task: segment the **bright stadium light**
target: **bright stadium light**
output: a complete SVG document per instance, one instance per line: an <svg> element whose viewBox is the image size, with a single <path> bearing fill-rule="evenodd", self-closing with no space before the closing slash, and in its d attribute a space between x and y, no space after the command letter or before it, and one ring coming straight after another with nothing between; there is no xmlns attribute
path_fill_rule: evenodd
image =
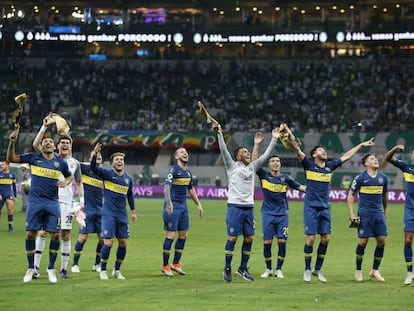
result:
<svg viewBox="0 0 414 311"><path fill-rule="evenodd" d="M16 41L22 41L24 38L24 33L21 31L16 31L15 36L14 36Z"/></svg>
<svg viewBox="0 0 414 311"><path fill-rule="evenodd" d="M182 43L184 38L183 35L184 34L179 33L175 33L173 36L173 41L177 44L178 44Z"/></svg>
<svg viewBox="0 0 414 311"><path fill-rule="evenodd" d="M195 33L193 36L193 41L196 45L197 44L201 43L202 39L202 37L200 33Z"/></svg>

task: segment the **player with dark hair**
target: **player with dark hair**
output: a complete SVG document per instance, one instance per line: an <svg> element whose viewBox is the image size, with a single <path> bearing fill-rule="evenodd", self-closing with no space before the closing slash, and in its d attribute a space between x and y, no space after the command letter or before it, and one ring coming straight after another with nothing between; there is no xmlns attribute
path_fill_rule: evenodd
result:
<svg viewBox="0 0 414 311"><path fill-rule="evenodd" d="M68 186L59 188L58 194L61 213L61 238L62 242L61 251L61 262L60 277L67 280L68 276L67 272L71 247L71 233L74 215L73 188L71 182ZM84 192L79 161L72 156L72 151L73 141L71 137L67 135L65 136L59 136L58 144L57 145L58 155L68 163L69 169L73 176L77 192L79 196L79 206L82 210L84 206ZM40 230L36 242L35 267L36 271L34 277L39 277L39 269L42 255L45 245L47 232ZM44 134L48 125L52 124L54 121L50 113L43 120L43 124L36 136L32 144L34 149L39 152L41 151L40 139Z"/></svg>
<svg viewBox="0 0 414 311"><path fill-rule="evenodd" d="M268 161L269 172L262 168L257 171L257 174L260 179L264 197L261 210L262 216L263 246L263 254L265 259L266 269L260 277L268 277L273 275L272 264L272 248L273 238L276 237L278 241L278 251L277 262L275 272L275 276L279 278L284 278L282 268L286 255L286 244L288 237L288 216L289 212L288 203L286 195L287 187L298 190L302 192L306 192L306 186L302 185L287 174L281 172L281 161L279 155L271 155ZM262 141L257 134L254 141L254 147L252 153L252 160L257 159L259 154L259 146Z"/></svg>
<svg viewBox="0 0 414 311"><path fill-rule="evenodd" d="M251 156L247 148L243 147L236 148L233 160L226 146L220 125L217 130L219 146L226 170L228 181L228 194L226 220L227 228L227 240L225 246L225 265L223 275L225 282L232 282L231 265L234 251L238 236L243 234L243 238L241 261L240 265L236 273L247 281L252 281L255 279L249 273L247 265L250 257L255 230L254 225L254 196L255 176L256 172L265 162L273 150L279 137L279 128L275 128L272 132L272 137L264 154L254 161L251 161ZM256 135L261 135L261 133L256 133Z"/></svg>
<svg viewBox="0 0 414 311"><path fill-rule="evenodd" d="M127 200L131 210L131 218L133 223L136 223L137 218L132 187L133 189L133 180L125 171L124 153L118 152L111 155L112 170L102 168L97 165L97 156L101 151L101 145L99 142L95 147L92 154L91 170L96 173L99 177L103 179L104 187L104 201L102 211L101 237L104 242L101 251L101 264L100 279L104 280L108 280L107 269L107 263L113 243L114 238L118 238L118 248L116 254L116 259L114 269L112 273L113 277L121 280L125 279L120 270L121 265L126 256L127 244L129 235L128 218L126 207Z"/></svg>
<svg viewBox="0 0 414 311"><path fill-rule="evenodd" d="M15 149L15 143L18 136L19 130L17 129L10 134L10 140L7 152L7 160L16 163L29 163L31 166L32 177L31 188L29 194L29 204L26 216L26 251L28 263L28 269L22 281L26 283L32 280L34 272L34 259L36 232L42 229L50 233L51 239L49 249L49 264L47 270L49 280L52 284L57 282L54 266L59 248L60 243L59 236L61 229L61 217L58 196L58 187L65 187L71 183L73 178L66 161L54 154L55 146L54 141L50 136L44 135L41 141L41 153L34 153L16 154ZM64 179L59 179L63 173Z"/></svg>
<svg viewBox="0 0 414 311"><path fill-rule="evenodd" d="M370 272L369 277L384 283L384 279L381 275L378 269L383 257L387 233L386 217L388 180L385 174L378 171L379 167L378 160L375 155L369 153L364 155L361 161L366 170L355 177L350 187L347 200L349 212L349 217L350 221L355 221L355 219L359 219L358 230L358 236L359 240L356 250L356 265L355 280L360 283L363 279L362 270L362 265L365 249L368 243L369 237L375 237L377 243L374 254L374 261ZM354 200L354 195L359 191L358 218L355 215L353 210Z"/></svg>
<svg viewBox="0 0 414 311"><path fill-rule="evenodd" d="M193 186L192 175L187 166L189 159L188 151L184 148L178 148L174 154L177 163L169 171L165 179L164 194L165 200L163 212L163 216L165 235L163 246L163 263L162 272L169 277L173 276L172 270L181 275L187 274L182 269L180 261L184 248L187 237L187 233L189 229L189 218L187 204L187 191L197 207L197 209L200 219L203 215L203 209ZM172 244L176 236L176 232L178 232L178 237L175 243L175 251L173 261L170 267L169 260Z"/></svg>
<svg viewBox="0 0 414 311"><path fill-rule="evenodd" d="M318 277L319 281L324 283L328 281L324 276L321 270L327 250L331 232L331 216L329 194L331 180L333 171L350 159L363 147L367 147L375 145L373 138L361 143L347 151L339 158L328 161L328 157L326 149L322 146L318 145L313 148L310 153L310 157L307 157L298 144L290 130L288 129L292 146L305 171L306 187L307 187L304 202L304 224L306 239L304 247L305 269L303 278L305 282L310 282L312 274ZM313 250L313 246L316 238L316 234L320 234L320 242L317 251L317 257L313 271L311 271L311 262Z"/></svg>
<svg viewBox="0 0 414 311"><path fill-rule="evenodd" d="M86 216L85 222L87 226L83 227L79 226L79 232L78 239L75 245L74 250L75 250L73 264L71 270L74 273L80 273L79 261L82 251L90 233L96 233L98 240L96 247L96 253L94 265L92 267L92 271L100 272L100 257L103 241L100 236L101 228L102 207L103 197L103 183L102 178L92 171L89 164L81 163L82 181L84 186L85 198L85 205L83 210ZM102 156L99 152L96 158L96 162L99 167L102 163ZM91 151L90 160L92 159L92 153Z"/></svg>
<svg viewBox="0 0 414 311"><path fill-rule="evenodd" d="M13 225L13 214L14 206L16 198L16 177L14 173L10 172L9 165L10 162L6 160L2 160L0 163L1 172L0 170L0 216L1 218L1 213L5 202L6 203L8 216L8 232L15 232Z"/></svg>
<svg viewBox="0 0 414 311"><path fill-rule="evenodd" d="M399 160L394 156L395 152L404 152L404 145L396 145L386 153L384 160L392 164L403 172L403 176L406 183L406 196L404 212L404 256L407 269L407 274L403 284L410 285L414 276L413 271L413 252L412 248L414 229L414 159L414 150L410 152L411 163Z"/></svg>

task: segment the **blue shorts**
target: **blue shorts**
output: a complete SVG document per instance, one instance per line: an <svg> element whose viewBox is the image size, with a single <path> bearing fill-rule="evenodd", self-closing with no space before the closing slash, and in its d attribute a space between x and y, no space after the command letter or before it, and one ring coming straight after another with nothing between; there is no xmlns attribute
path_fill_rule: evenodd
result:
<svg viewBox="0 0 414 311"><path fill-rule="evenodd" d="M383 212L372 213L367 215L361 214L359 215L360 219L360 223L358 227L358 238L363 238L383 236L387 236L388 232L387 231L387 227Z"/></svg>
<svg viewBox="0 0 414 311"><path fill-rule="evenodd" d="M172 214L168 215L164 207L163 217L164 225L164 230L169 231L188 231L189 229L189 218L188 209L186 208L182 208L175 207L173 210Z"/></svg>
<svg viewBox="0 0 414 311"><path fill-rule="evenodd" d="M48 232L61 232L61 217L59 203L58 201L54 202L37 204L29 203L26 214L26 231L35 231L44 230Z"/></svg>
<svg viewBox="0 0 414 311"><path fill-rule="evenodd" d="M228 236L235 236L244 235L246 236L255 234L255 224L253 207L245 209L231 206L228 206L226 215L227 233Z"/></svg>
<svg viewBox="0 0 414 311"><path fill-rule="evenodd" d="M100 233L101 231L101 224L102 212L97 210L93 210L95 211L85 211L86 219L85 218L86 227L83 227L79 226L78 232L81 234Z"/></svg>
<svg viewBox="0 0 414 311"><path fill-rule="evenodd" d="M275 238L288 240L288 215L278 215L262 214L262 222L263 240L273 240L274 236Z"/></svg>
<svg viewBox="0 0 414 311"><path fill-rule="evenodd" d="M102 217L101 222L102 220L101 229L101 236L103 239L120 238L128 238L129 236L129 231L128 220L126 217L122 219L118 218L108 215L102 215Z"/></svg>
<svg viewBox="0 0 414 311"><path fill-rule="evenodd" d="M404 211L404 232L414 232L414 208L405 208Z"/></svg>
<svg viewBox="0 0 414 311"><path fill-rule="evenodd" d="M331 217L330 208L316 207L308 207L304 206L304 227L306 235L325 234L331 234Z"/></svg>
<svg viewBox="0 0 414 311"><path fill-rule="evenodd" d="M0 209L2 209L4 205L7 200L13 200L14 198L13 196L7 197L2 196L2 200L0 200Z"/></svg>

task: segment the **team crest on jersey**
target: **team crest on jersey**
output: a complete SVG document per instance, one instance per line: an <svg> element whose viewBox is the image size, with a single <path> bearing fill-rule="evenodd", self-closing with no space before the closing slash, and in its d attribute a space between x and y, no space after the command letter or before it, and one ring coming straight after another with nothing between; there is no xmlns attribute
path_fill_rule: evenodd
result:
<svg viewBox="0 0 414 311"><path fill-rule="evenodd" d="M329 167L325 167L325 171L328 172L332 171L331 170Z"/></svg>
<svg viewBox="0 0 414 311"><path fill-rule="evenodd" d="M124 178L125 184L129 185L129 179L128 178Z"/></svg>
<svg viewBox="0 0 414 311"><path fill-rule="evenodd" d="M281 177L280 179L283 184L285 181L285 177Z"/></svg>
<svg viewBox="0 0 414 311"><path fill-rule="evenodd" d="M381 176L378 180L380 181L378 182L382 184L384 180Z"/></svg>
<svg viewBox="0 0 414 311"><path fill-rule="evenodd" d="M54 160L54 165L56 168L59 167L59 162L55 161Z"/></svg>

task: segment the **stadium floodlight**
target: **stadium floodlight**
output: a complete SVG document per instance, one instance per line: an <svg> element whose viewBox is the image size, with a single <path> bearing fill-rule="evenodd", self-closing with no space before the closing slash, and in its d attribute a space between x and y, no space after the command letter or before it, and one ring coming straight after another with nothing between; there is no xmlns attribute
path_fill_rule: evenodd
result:
<svg viewBox="0 0 414 311"><path fill-rule="evenodd" d="M23 41L24 37L24 33L23 32L19 30L20 31L16 31L15 33L15 37L14 35L16 41Z"/></svg>

